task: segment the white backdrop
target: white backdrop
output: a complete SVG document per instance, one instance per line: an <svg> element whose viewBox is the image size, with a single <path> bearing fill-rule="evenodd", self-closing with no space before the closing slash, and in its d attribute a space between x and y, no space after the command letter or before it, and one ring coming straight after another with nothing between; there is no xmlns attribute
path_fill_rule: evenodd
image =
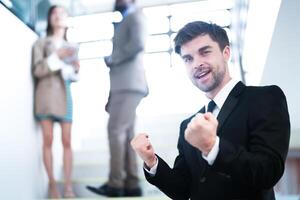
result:
<svg viewBox="0 0 300 200"><path fill-rule="evenodd" d="M41 198L45 193L45 177L42 166L40 146L41 137L33 118L33 87L30 70L31 56L31 48L32 44L37 38L36 34L27 27L21 22L11 13L4 7L0 4L0 25L1 29L0 46L0 67L1 71L0 76L0 189L0 199L18 200L22 199L29 200Z"/></svg>

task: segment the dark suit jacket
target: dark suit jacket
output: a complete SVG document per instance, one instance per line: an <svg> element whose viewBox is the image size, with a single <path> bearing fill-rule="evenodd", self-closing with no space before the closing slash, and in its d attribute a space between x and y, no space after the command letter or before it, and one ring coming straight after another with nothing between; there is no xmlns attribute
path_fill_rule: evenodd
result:
<svg viewBox="0 0 300 200"><path fill-rule="evenodd" d="M270 200L275 199L274 195L273 186L278 182L284 171L284 165L289 145L290 131L290 126L288 110L285 96L279 87L275 86L255 87L246 87L243 83L239 82L230 93L221 109L217 118L219 122L217 133L220 139L219 152L215 161L211 166L201 157L201 152L189 144L184 138L184 132L188 124L193 116L185 120L181 124L178 145L179 154L176 159L172 170L160 157L156 174L153 178L145 171L145 175L148 181L156 186L172 199L213 200L239 199L242 200ZM203 108L198 112L205 112Z"/></svg>

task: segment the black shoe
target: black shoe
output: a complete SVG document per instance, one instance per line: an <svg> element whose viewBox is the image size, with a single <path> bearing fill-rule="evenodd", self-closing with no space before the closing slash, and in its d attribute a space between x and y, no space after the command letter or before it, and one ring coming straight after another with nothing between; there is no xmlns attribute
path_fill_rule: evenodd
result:
<svg viewBox="0 0 300 200"><path fill-rule="evenodd" d="M129 189L125 189L124 192L124 196L127 197L138 197L142 196L142 191L140 187L136 187L138 188Z"/></svg>
<svg viewBox="0 0 300 200"><path fill-rule="evenodd" d="M109 197L120 197L124 196L124 190L122 189L116 188L109 186L106 184L103 185L99 187L87 186L86 187L87 189L92 192L97 194L102 195Z"/></svg>

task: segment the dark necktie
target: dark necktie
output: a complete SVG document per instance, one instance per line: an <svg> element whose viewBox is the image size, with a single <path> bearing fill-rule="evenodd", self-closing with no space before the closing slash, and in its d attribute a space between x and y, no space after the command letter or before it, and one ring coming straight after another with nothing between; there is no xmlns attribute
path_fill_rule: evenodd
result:
<svg viewBox="0 0 300 200"><path fill-rule="evenodd" d="M208 105L206 112L211 112L212 113L216 105L214 101L212 100L211 100Z"/></svg>

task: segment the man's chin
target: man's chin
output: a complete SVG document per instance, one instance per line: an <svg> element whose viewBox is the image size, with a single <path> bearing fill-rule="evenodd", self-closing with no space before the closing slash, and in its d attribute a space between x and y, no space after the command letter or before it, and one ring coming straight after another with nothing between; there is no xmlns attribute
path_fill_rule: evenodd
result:
<svg viewBox="0 0 300 200"><path fill-rule="evenodd" d="M201 90L201 91L206 93L209 92L213 91L214 87L211 85L205 85L197 83L195 84L197 88Z"/></svg>

